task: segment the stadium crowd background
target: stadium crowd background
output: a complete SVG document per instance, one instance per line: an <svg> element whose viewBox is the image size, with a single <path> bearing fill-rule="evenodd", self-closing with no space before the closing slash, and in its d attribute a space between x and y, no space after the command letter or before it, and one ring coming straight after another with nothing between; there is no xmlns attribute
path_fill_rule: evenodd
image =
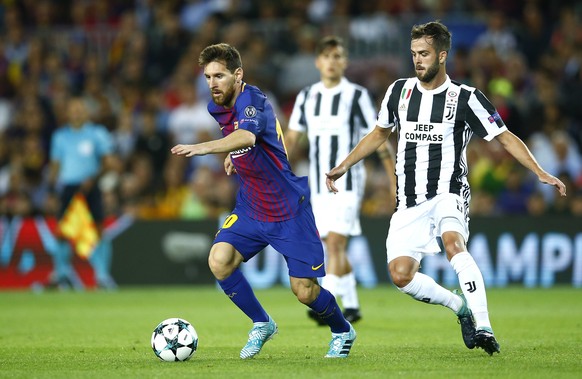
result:
<svg viewBox="0 0 582 379"><path fill-rule="evenodd" d="M582 215L582 3L578 1L434 0L239 0L131 0L3 0L0 6L0 216L56 215L59 200L46 178L51 133L67 121L65 103L73 94L85 98L93 120L106 126L114 136L118 158L117 168L100 179L108 215L130 212L143 219L202 219L216 217L233 206L237 183L223 173L222 156L208 156L188 160L171 158L169 150L174 143L192 143L220 136L215 123L205 109L210 96L197 61L200 50L210 43L227 42L237 47L243 55L245 80L269 93L284 126L299 89L320 79L314 65L314 49L317 39L333 32L348 41L351 65L346 76L368 88L379 106L388 85L396 78L413 75L409 51L410 28L413 24L439 18L453 31L453 46L448 59L448 73L454 79L479 88L492 100L510 129L525 140L544 168L567 183L569 197L556 198L554 188L544 188L498 145L474 138L469 147L470 181L473 191L471 215L542 215L553 214ZM388 216L394 208L379 161L373 157L366 162L370 173L362 214L369 216ZM306 174L306 152L292 164L300 174Z"/></svg>

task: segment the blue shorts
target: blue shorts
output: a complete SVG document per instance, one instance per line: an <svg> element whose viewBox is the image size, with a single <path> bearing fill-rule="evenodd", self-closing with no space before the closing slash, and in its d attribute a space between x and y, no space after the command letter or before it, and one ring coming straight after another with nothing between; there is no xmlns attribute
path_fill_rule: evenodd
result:
<svg viewBox="0 0 582 379"><path fill-rule="evenodd" d="M263 222L252 219L236 209L227 217L215 238L214 243L223 242L231 244L244 258L245 263L269 245L285 257L290 276L300 278L312 278L325 276L324 255L322 243L316 227L311 205L307 204L296 217L289 220L277 222Z"/></svg>

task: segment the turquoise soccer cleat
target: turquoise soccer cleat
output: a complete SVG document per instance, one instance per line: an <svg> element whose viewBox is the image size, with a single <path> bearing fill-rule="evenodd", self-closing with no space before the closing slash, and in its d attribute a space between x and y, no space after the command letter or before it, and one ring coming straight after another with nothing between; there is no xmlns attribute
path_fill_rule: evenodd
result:
<svg viewBox="0 0 582 379"><path fill-rule="evenodd" d="M356 338L356 332L350 323L350 329L348 332L340 333L332 333L332 339L329 345L329 349L325 357L328 358L347 358Z"/></svg>
<svg viewBox="0 0 582 379"><path fill-rule="evenodd" d="M268 322L262 322L254 323L253 327L250 331L248 340L246 344L242 349L240 353L240 358L245 359L252 358L260 352L264 344L274 336L278 331L277 325L270 316Z"/></svg>

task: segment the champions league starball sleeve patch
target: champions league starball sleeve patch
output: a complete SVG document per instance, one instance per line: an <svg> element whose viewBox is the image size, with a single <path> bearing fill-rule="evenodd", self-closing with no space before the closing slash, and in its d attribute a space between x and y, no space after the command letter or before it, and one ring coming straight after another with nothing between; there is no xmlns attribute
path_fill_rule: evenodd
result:
<svg viewBox="0 0 582 379"><path fill-rule="evenodd" d="M256 116L257 112L255 107L251 105L248 105L244 110L244 114L246 118L252 118Z"/></svg>

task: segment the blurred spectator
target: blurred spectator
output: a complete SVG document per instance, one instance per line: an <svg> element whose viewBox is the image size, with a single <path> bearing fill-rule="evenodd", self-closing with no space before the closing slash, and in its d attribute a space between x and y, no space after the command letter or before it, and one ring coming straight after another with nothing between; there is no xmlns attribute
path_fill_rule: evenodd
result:
<svg viewBox="0 0 582 379"><path fill-rule="evenodd" d="M545 131L534 134L530 140L530 144L532 152L537 158L538 162L545 167L547 171L553 175L557 176L563 173L569 177L568 183L574 181L582 175L582 158L575 143L564 130L555 130L550 124ZM558 198L552 191L548 191L543 184L538 184L538 188L544 195L547 202L551 204Z"/></svg>
<svg viewBox="0 0 582 379"><path fill-rule="evenodd" d="M534 186L533 184L526 180L526 171L521 166L515 165L509 172L505 181L504 186L498 195L496 204L500 214L515 215L522 215L528 213L528 200L533 192Z"/></svg>
<svg viewBox="0 0 582 379"><path fill-rule="evenodd" d="M570 215L572 210L571 205L572 200L572 196L557 196L551 203L548 209L548 214L565 215ZM567 193L575 196L577 192L571 177L567 172L561 172L557 177L565 184Z"/></svg>
<svg viewBox="0 0 582 379"><path fill-rule="evenodd" d="M164 167L163 178L163 184L157 191L149 196L148 201L139 205L137 212L138 217L146 219L179 219L182 206L188 193L187 185L184 180L184 173L182 161L176 160L172 160Z"/></svg>
<svg viewBox="0 0 582 379"><path fill-rule="evenodd" d="M139 129L135 143L135 152L149 157L152 163L154 174L153 184L154 188L158 188L162 181L161 173L166 165L170 152L171 144L166 132L160 129L157 124L156 113L152 110L146 110L141 117L141 127Z"/></svg>
<svg viewBox="0 0 582 379"><path fill-rule="evenodd" d="M234 199L236 191L236 186L234 181L230 177L222 175L217 175L207 167L200 167L190 178L188 190L180 211L180 217L184 219L198 219L217 218L221 216L224 212L228 212L234 205Z"/></svg>
<svg viewBox="0 0 582 379"><path fill-rule="evenodd" d="M351 19L349 27L350 35L351 47L350 51L353 51L355 46L358 46L358 54L364 53L371 48L373 52L376 47L382 47L389 51L388 47L392 44L398 44L399 36L399 29L397 24L391 15L379 9L379 5L382 1L371 1L360 1L356 3L357 11L357 15Z"/></svg>
<svg viewBox="0 0 582 379"><path fill-rule="evenodd" d="M477 38L476 47L481 48L492 48L499 57L503 59L507 58L511 52L512 54L518 45L515 37L508 24L508 21L505 14L501 10L492 8L487 15L487 30Z"/></svg>
<svg viewBox="0 0 582 379"><path fill-rule="evenodd" d="M135 207L144 199L150 199L149 195L154 194L158 187L154 187L156 175L154 172L152 158L148 155L140 153L133 155L126 163L125 169L120 179L119 192L120 200L122 204L130 204Z"/></svg>
<svg viewBox="0 0 582 379"><path fill-rule="evenodd" d="M472 169L469 174L468 180L472 188L478 191L486 192L495 197L502 191L509 174L515 165L506 152L498 142L494 141L488 143L475 139L469 144L467 153L470 165Z"/></svg>
<svg viewBox="0 0 582 379"><path fill-rule="evenodd" d="M151 82L155 85L161 84L174 69L181 56L184 46L186 46L189 38L185 31L180 27L179 20L174 13L172 1L158 3L153 7L154 21L150 28L147 30L148 38L147 36L148 53L147 62L149 62L147 75Z"/></svg>
<svg viewBox="0 0 582 379"><path fill-rule="evenodd" d="M471 73L470 56L468 48L461 46L454 50L453 56L451 62L447 64L451 65L451 67L446 69L450 72L450 76L455 78L460 82L464 84L471 85Z"/></svg>
<svg viewBox="0 0 582 379"><path fill-rule="evenodd" d="M527 200L527 214L533 216L544 216L547 212L548 206L542 193L537 191L531 194Z"/></svg>
<svg viewBox="0 0 582 379"><path fill-rule="evenodd" d="M541 9L539 3L532 1L527 1L523 8L522 21L519 25L516 31L517 47L524 55L527 60L528 67L532 68L537 66L541 56L549 49L549 44L551 36L550 24L546 21Z"/></svg>
<svg viewBox="0 0 582 379"><path fill-rule="evenodd" d="M183 144L191 144L211 140L218 132L218 126L213 118L208 114L206 102L200 101L199 100L192 82L179 82L177 87L180 105L172 110L169 115L168 124L168 130L170 134L172 144L182 143Z"/></svg>
<svg viewBox="0 0 582 379"><path fill-rule="evenodd" d="M578 188L575 193L570 194L571 198L570 204L571 210L571 214L574 216L579 218L582 217L582 188Z"/></svg>
<svg viewBox="0 0 582 379"><path fill-rule="evenodd" d="M181 26L185 29L191 32L197 32L204 24L206 20L214 14L228 13L231 7L234 7L236 3L240 3L243 1L223 0L186 0L180 10L179 17Z"/></svg>
<svg viewBox="0 0 582 379"><path fill-rule="evenodd" d="M118 115L115 127L112 133L115 150L125 162L133 153L136 142L137 136L134 125L133 114L130 110L125 109Z"/></svg>
<svg viewBox="0 0 582 379"><path fill-rule="evenodd" d="M292 54L283 64L279 82L278 90L281 95L281 101L285 102L294 100L296 94L304 87L319 80L319 73L314 65L315 58L315 45L319 37L316 30L311 26L305 26L297 30L298 51Z"/></svg>

